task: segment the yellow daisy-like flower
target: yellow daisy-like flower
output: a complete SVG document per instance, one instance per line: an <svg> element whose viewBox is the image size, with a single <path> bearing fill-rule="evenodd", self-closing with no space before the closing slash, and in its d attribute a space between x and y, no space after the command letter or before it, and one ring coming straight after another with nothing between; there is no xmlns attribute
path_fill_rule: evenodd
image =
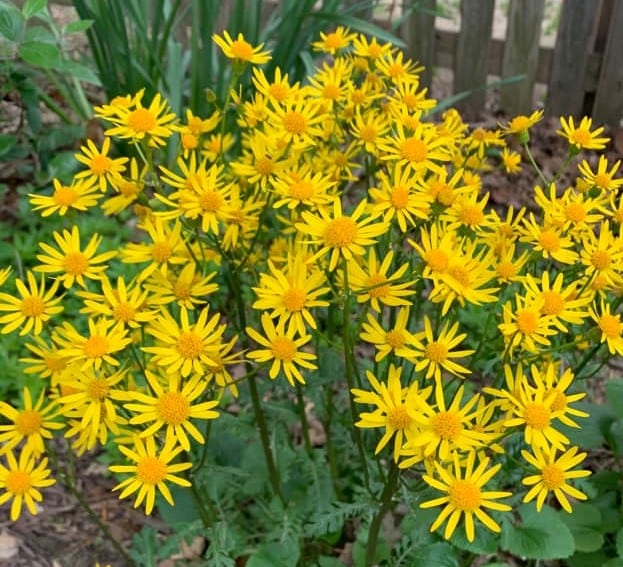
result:
<svg viewBox="0 0 623 567"><path fill-rule="evenodd" d="M270 52L262 50L264 43L254 47L245 40L243 34L240 32L235 40L231 37L227 30L223 30L223 35L213 34L212 39L221 49L226 57L242 64L251 63L260 65L268 62L271 58Z"/></svg>
<svg viewBox="0 0 623 567"><path fill-rule="evenodd" d="M560 116L561 130L556 130L556 133L567 139L572 149L576 152L583 149L603 150L610 139L606 137L598 137L604 132L604 127L599 127L591 132L592 122L592 118L584 116L576 127L573 116L570 116L566 119Z"/></svg>
<svg viewBox="0 0 623 567"><path fill-rule="evenodd" d="M435 468L438 478L425 474L422 478L430 486L444 493L444 496L419 504L423 508L429 508L442 505L446 505L431 526L430 531L435 531L448 519L444 533L444 539L450 539L460 519L464 517L466 538L471 542L475 538L474 517L481 521L485 526L495 533L499 533L501 529L499 525L483 508L499 511L511 511L511 506L494 501L511 496L512 492L500 491L484 491L483 488L501 468L500 463L489 468L489 458L482 459L474 470L476 452L470 451L467 456L467 460L463 467L460 457L455 453L453 457L453 471L450 466L443 467L438 461L434 463Z"/></svg>
<svg viewBox="0 0 623 567"><path fill-rule="evenodd" d="M43 329L43 325L49 321L51 317L63 311L63 306L59 305L63 297L56 297L60 281L56 279L46 293L44 278L42 274L39 286L32 272L28 270L27 274L28 286L18 278L15 282L20 298L0 292L0 312L10 312L0 317L0 325L4 325L1 332L5 334L20 328L20 335L28 334L32 331L34 335L39 335Z"/></svg>
<svg viewBox="0 0 623 567"><path fill-rule="evenodd" d="M319 250L308 262L312 262L330 252L329 271L334 271L339 261L342 257L347 261L356 256L361 256L365 254L366 247L376 244L375 238L389 230L386 222L374 222L374 217L364 216L367 208L367 203L364 199L359 203L351 215L343 215L341 202L335 199L331 213L323 208L319 208L318 215L303 210L302 217L303 222L295 224L296 229L304 236L311 236L310 242L319 246Z"/></svg>
<svg viewBox="0 0 623 567"><path fill-rule="evenodd" d="M41 216L45 218L57 212L62 216L66 214L70 209L85 211L97 204L101 196L98 185L90 179L78 179L76 176L70 185L64 185L57 178L53 179L54 192L50 195L28 194L29 201L34 211L41 211Z"/></svg>
<svg viewBox="0 0 623 567"><path fill-rule="evenodd" d="M154 437L148 437L144 440L135 434L133 441L134 449L119 444L119 450L134 464L128 465L113 465L108 468L115 473L132 473L130 477L116 485L113 490L121 490L119 500L138 492L133 507L137 508L145 501L145 513L150 516L155 504L156 490L160 493L170 505L174 505L173 497L166 483L167 481L182 487L190 487L192 483L176 474L191 468L193 463L185 462L174 464L170 463L184 450L181 446L175 446L175 439L169 439L159 452Z"/></svg>
<svg viewBox="0 0 623 567"><path fill-rule="evenodd" d="M521 170L521 154L517 152L510 150L506 147L502 151L500 156L504 169L506 173L511 174L519 173Z"/></svg>
<svg viewBox="0 0 623 567"><path fill-rule="evenodd" d="M604 155L600 155L596 171L593 171L587 160L584 160L579 164L578 169L582 175L583 179L589 187L595 187L602 191L616 191L619 187L623 186L623 178L614 178L621 164L621 160L617 160L608 170L608 160Z"/></svg>
<svg viewBox="0 0 623 567"><path fill-rule="evenodd" d="M36 357L20 358L19 361L27 365L23 371L27 374L36 374L40 379L49 378L52 386L57 386L62 379L68 367L68 361L67 357L61 354L58 346L52 346L40 337L36 337L34 343L26 343L26 348Z"/></svg>
<svg viewBox="0 0 623 567"><path fill-rule="evenodd" d="M108 183L125 172L125 165L130 159L126 157L112 158L108 155L111 143L110 138L106 137L102 145L102 149L98 149L92 140L87 140L87 145L80 148L82 153L75 154L76 159L88 168L74 175L75 179L82 179L98 186L102 193L106 191Z"/></svg>
<svg viewBox="0 0 623 567"><path fill-rule="evenodd" d="M267 124L271 125L266 133L270 138L275 140L282 146L292 143L296 149L302 149L309 146L314 146L323 136L323 124L328 120L328 115L322 111L319 102L301 96L285 102L272 109L267 109Z"/></svg>
<svg viewBox="0 0 623 567"><path fill-rule="evenodd" d="M28 388L23 389L23 409L16 409L4 401L0 401L0 414L11 423L0 425L0 454L11 450L24 441L22 452L27 455L31 454L38 459L45 451L44 443L53 437L52 430L57 430L63 428L63 424L52 420L57 413L56 402L51 402L43 406L47 396L45 389L42 390L36 404L33 405L31 394Z"/></svg>
<svg viewBox="0 0 623 567"><path fill-rule="evenodd" d="M451 359L462 358L474 354L474 349L452 351L468 334L459 332L459 323L455 322L448 330L449 323L445 322L436 339L428 315L424 315L424 332L416 334L417 348L415 371L421 371L426 370L426 379L433 377L439 381L442 376L442 369L456 376L461 377L466 374L471 374L470 370Z"/></svg>
<svg viewBox="0 0 623 567"><path fill-rule="evenodd" d="M146 163L139 172L138 161L133 157L130 162L130 166L129 171L123 176L112 178L110 184L116 194L105 199L101 206L102 209L106 215L115 215L126 209L138 199L144 188L146 175L149 168Z"/></svg>
<svg viewBox="0 0 623 567"><path fill-rule="evenodd" d="M81 251L79 228L73 225L71 232L65 229L61 233L53 232L53 236L60 251L46 243L40 241L39 245L45 254L38 254L37 258L41 264L33 268L35 272L59 274L58 278L63 284L65 288L70 288L76 281L81 287L86 287L85 279L100 280L108 267L103 263L116 256L117 252L113 250L95 255L103 239L102 235L94 234L85 248Z"/></svg>
<svg viewBox="0 0 623 567"><path fill-rule="evenodd" d="M502 133L506 135L511 134L518 134L520 141L527 142L529 133L529 129L542 119L544 110L540 109L533 112L530 116L520 115L513 117L506 125L499 123L500 128L502 129Z"/></svg>
<svg viewBox="0 0 623 567"><path fill-rule="evenodd" d="M336 183L328 177L324 171L314 171L309 163L294 165L279 173L272 184L272 188L278 198L272 206L277 209L286 206L289 210L305 207L314 207L326 205L336 198L331 192Z"/></svg>
<svg viewBox="0 0 623 567"><path fill-rule="evenodd" d="M95 108L95 115L112 123L113 127L104 131L107 136L130 140L133 144L146 140L149 146L156 147L164 145L166 139L170 137L174 132L173 124L176 118L176 114L171 112L167 101L163 99L161 95L157 93L148 107L143 107L142 100L145 89L141 89L137 94L132 97L129 104L123 99L112 101L108 106Z"/></svg>
<svg viewBox="0 0 623 567"><path fill-rule="evenodd" d="M327 33L320 32L320 40L312 43L312 48L317 51L328 53L334 55L339 52L350 46L353 41L357 36L355 33L351 33L349 29L338 25L334 31Z"/></svg>
<svg viewBox="0 0 623 567"><path fill-rule="evenodd" d="M617 354L623 357L623 326L620 313L612 314L610 304L605 302L602 298L599 311L593 306L590 307L590 314L592 318L597 324L601 333L600 342L607 344L609 352L613 355Z"/></svg>
<svg viewBox="0 0 623 567"><path fill-rule="evenodd" d="M552 258L564 264L574 264L578 258L578 254L573 248L573 241L567 236L563 235L561 230L557 226L546 224L542 225L537 222L533 214L530 212L529 219L524 219L521 231L524 235L520 237L520 241L529 243L533 248L533 250L540 253L544 259Z"/></svg>
<svg viewBox="0 0 623 567"><path fill-rule="evenodd" d="M84 337L67 321L58 331L58 335L53 338L62 348L61 354L67 357L70 363L75 362L81 363L80 371L85 371L91 368L98 370L106 363L117 367L120 362L114 357L114 353L121 351L133 340L127 334L127 330L122 323L111 319L101 318L97 320L90 318L88 322L88 332Z"/></svg>
<svg viewBox="0 0 623 567"><path fill-rule="evenodd" d="M375 357L375 361L379 362L391 354L412 361L417 353L415 349L417 341L414 335L407 330L409 319L409 307L401 307L397 314L395 322L392 328L388 329L383 328L378 320L379 317L371 313L367 314L367 321L362 323L362 330L360 334L361 339L374 345L377 351Z"/></svg>
<svg viewBox="0 0 623 567"><path fill-rule="evenodd" d="M168 375L178 372L185 378L192 373L203 375L206 371L206 367L213 364L212 353L218 352L225 325L218 325L220 318L220 314L216 312L208 321L208 307L203 308L194 323L190 323L188 311L182 306L180 316L181 320L179 324L168 311L163 310L158 318L146 329L147 333L155 337L160 344L156 346L142 347L144 351L154 355L153 361L159 366L165 367Z"/></svg>
<svg viewBox="0 0 623 567"><path fill-rule="evenodd" d="M557 450L553 448L549 449L545 448L541 449L534 447L532 454L523 449L521 453L524 459L538 470L538 474L528 476L522 479L523 484L531 487L524 497L523 502L530 502L536 498L536 510L540 511L548 495L552 492L563 509L569 513L573 513L567 495L578 500L587 500L587 495L568 484L566 480L586 477L592 474L590 470L570 470L582 462L588 453L578 453L578 447L573 446L565 451L556 459Z"/></svg>
<svg viewBox="0 0 623 567"><path fill-rule="evenodd" d="M145 376L154 395L150 395L140 392L125 392L119 399L133 402L124 404L125 409L135 414L129 421L130 425L140 425L150 422L154 422L139 434L141 438L153 436L162 428L166 427L166 443L178 443L186 452L190 451L190 443L187 433L198 443L202 444L206 441L201 433L189 419L216 419L220 414L212 409L218 405L218 401L209 401L193 404L196 399L202 395L207 386L207 381L201 376L196 374L187 381L183 382L178 374L169 374L167 380L167 388L163 387L162 380L159 376L147 370Z"/></svg>
<svg viewBox="0 0 623 567"><path fill-rule="evenodd" d="M391 364L389 368L386 382L380 382L371 371L365 371L373 391L351 389L355 402L377 406L372 412L364 412L359 415L360 420L354 424L360 428L374 428L385 427L385 432L375 448L375 454L379 453L393 437L394 439L393 458L397 463L403 444L406 431L415 426L416 399L421 397L424 401L431 392L431 388L418 389L418 383L414 382L406 388L402 387L400 380L402 369Z"/></svg>
<svg viewBox="0 0 623 567"><path fill-rule="evenodd" d="M7 467L0 463L0 489L5 491L0 496L0 506L11 500L10 520L14 522L19 519L24 503L32 516L37 514L37 503L42 501L43 497L39 489L53 485L56 481L50 477L51 471L47 467L49 459L43 458L38 464L33 456L25 451L21 452L18 462L11 450L5 454Z"/></svg>
<svg viewBox="0 0 623 567"><path fill-rule="evenodd" d="M282 369L290 385L294 386L296 381L304 385L305 381L298 367L309 369L317 369L316 365L311 362L317 358L315 354L298 350L312 339L311 335L303 335L296 338L297 330L296 325L291 321L286 328L284 320L278 320L276 327L268 313L262 313L261 322L264 333L264 336L251 327L247 327L246 331L249 337L264 348L251 351L247 354L248 358L261 363L272 361L269 373L270 379L275 379Z"/></svg>

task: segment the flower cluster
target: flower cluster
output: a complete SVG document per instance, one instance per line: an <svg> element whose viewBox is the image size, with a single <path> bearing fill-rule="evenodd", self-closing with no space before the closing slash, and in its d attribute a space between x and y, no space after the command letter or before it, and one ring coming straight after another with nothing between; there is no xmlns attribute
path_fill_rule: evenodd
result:
<svg viewBox="0 0 623 567"><path fill-rule="evenodd" d="M618 195L618 163L582 161L571 184L548 179L534 189L534 207L500 214L488 202L484 176L495 166L511 174L521 168L521 147L541 113L515 118L499 129L470 128L455 109L436 116L435 103L419 84L419 68L396 48L339 28L313 45L327 56L303 86L278 70L270 77L259 67L252 68L253 92L244 98L234 84L227 102L208 117L175 117L162 95L145 104L143 92L116 98L95 111L109 125L101 149L89 141L77 156L82 168L69 186L55 180L52 194L31 194L31 205L44 216L88 213L96 208L135 226L136 238L111 251L99 234L84 235L76 224L54 234L54 242L41 242L37 261L0 294L1 332L25 335L24 371L43 379L37 402L26 388L21 406L0 405L1 502L13 499L11 517L18 518L23 501L34 514L41 488L52 483L45 445L58 431L78 454L112 441L128 461L109 468L128 476L114 488L152 512L157 492L173 504L169 483L188 487L193 453L206 442L206 423L218 417L219 399L240 395L234 369L253 375L264 366L270 380L283 376L294 388L306 383L318 365L319 345L337 346L346 360L346 383L356 403L364 405L354 425L381 431L375 453L391 445L393 462L421 473L426 484L441 495L421 503L423 507L444 506L431 530L447 521L444 536L449 539L462 518L468 540L474 540L474 517L494 532L501 529L493 515L511 509L503 500L514 494L495 477L508 458L522 459L531 472L522 482L529 487L523 498L541 507L551 492L568 512L571 498L587 498L567 481L590 474L577 468L586 456L559 430L562 424L577 428L585 413L573 405L584 396L574 378L600 350L623 355L623 325L618 311L623 283L623 203ZM561 119L561 133L569 142L569 151L602 148L607 139L587 120ZM215 39L240 73L269 60L269 54L227 34ZM133 150L131 159L111 157L111 139L125 140ZM590 349L572 370L564 354ZM510 455L504 441L515 434L521 446ZM78 304L80 316L67 320L67 301ZM164 146L178 151L172 163L164 163Z"/></svg>

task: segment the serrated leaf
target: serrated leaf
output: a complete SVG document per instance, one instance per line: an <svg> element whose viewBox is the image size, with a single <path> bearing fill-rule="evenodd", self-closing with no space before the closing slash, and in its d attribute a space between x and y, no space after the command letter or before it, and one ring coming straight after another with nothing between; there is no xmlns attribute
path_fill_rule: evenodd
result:
<svg viewBox="0 0 623 567"><path fill-rule="evenodd" d="M608 402L616 415L623 415L623 379L609 379L605 386Z"/></svg>
<svg viewBox="0 0 623 567"><path fill-rule="evenodd" d="M40 12L47 7L47 0L26 0L22 9L22 13L26 19L27 19Z"/></svg>
<svg viewBox="0 0 623 567"><path fill-rule="evenodd" d="M93 24L95 20L86 19L84 20L78 20L70 22L63 27L63 31L65 34L78 33L82 33L88 30Z"/></svg>
<svg viewBox="0 0 623 567"><path fill-rule="evenodd" d="M0 3L0 36L5 38L10 41L19 42L23 32L25 21L21 12L12 4Z"/></svg>
<svg viewBox="0 0 623 567"><path fill-rule="evenodd" d="M534 506L524 505L519 510L522 520L520 524L516 526L507 521L504 522L502 531L501 548L515 555L529 559L561 559L571 556L575 550L574 538L566 524L559 519L555 511L545 506L541 512L536 512Z"/></svg>
<svg viewBox="0 0 623 567"><path fill-rule="evenodd" d="M61 60L58 48L54 45L46 42L38 41L23 42L19 47L18 52L21 58L27 63L36 66L48 69L59 68Z"/></svg>
<svg viewBox="0 0 623 567"><path fill-rule="evenodd" d="M412 567L418 567L422 566L431 567L458 567L459 563L454 550L451 545L445 542L436 542L419 548L413 556L410 565Z"/></svg>

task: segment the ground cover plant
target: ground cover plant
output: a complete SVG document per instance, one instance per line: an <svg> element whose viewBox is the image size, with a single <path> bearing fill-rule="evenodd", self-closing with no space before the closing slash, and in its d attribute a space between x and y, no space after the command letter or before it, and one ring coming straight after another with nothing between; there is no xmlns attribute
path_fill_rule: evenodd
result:
<svg viewBox="0 0 623 567"><path fill-rule="evenodd" d="M606 387L610 408L585 410L587 385L608 359L623 353L620 313L622 257L619 162L581 160L569 187L544 176L535 162L534 205L502 214L490 207L482 173L495 166L513 173L530 157L530 131L542 113L516 117L496 130L471 129L454 109L440 113L418 81L419 67L393 46L340 27L320 35L311 47L326 56L303 84L262 71L272 54L265 46L225 32L212 38L231 63L230 85L218 109L208 115L174 114L162 94L127 93L94 108L106 129L103 144L86 141L76 157L82 166L68 185L56 180L51 192L32 192L27 199L36 213L64 223L30 260L2 270L1 330L20 339L22 371L35 377L15 400L2 401L0 497L14 521L23 513L35 514L47 487L58 481L74 487L75 457L98 451L117 480L119 498L152 515L156 510L176 531L164 544L150 527L143 530L126 556L130 563L153 565L199 533L208 541L198 560L208 565L343 565L339 552L349 543L353 565L462 565L567 559L571 564L620 563L623 545L620 492L622 380L611 380ZM608 140L592 121L562 117L558 134L569 143L566 167L581 150L603 151ZM100 215L117 219L123 243L103 239L90 221ZM587 448L607 449L614 458L604 473L587 463ZM238 87L243 76L254 88L242 94Z"/></svg>

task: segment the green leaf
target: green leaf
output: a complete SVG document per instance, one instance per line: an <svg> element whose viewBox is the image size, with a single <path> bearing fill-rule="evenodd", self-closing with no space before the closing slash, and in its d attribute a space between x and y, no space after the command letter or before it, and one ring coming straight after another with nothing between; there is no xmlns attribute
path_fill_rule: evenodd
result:
<svg viewBox="0 0 623 567"><path fill-rule="evenodd" d="M12 4L2 2L0 5L0 36L5 38L10 41L19 42L24 28L25 21L21 12Z"/></svg>
<svg viewBox="0 0 623 567"><path fill-rule="evenodd" d="M549 507L545 507L538 513L533 505L523 505L518 509L522 520L520 524L516 526L507 521L504 522L502 531L501 548L515 555L530 559L559 559L571 556L575 551L574 539L568 527L559 518L556 512Z"/></svg>
<svg viewBox="0 0 623 567"><path fill-rule="evenodd" d="M451 542L454 546L477 555L490 555L496 553L498 546L498 536L489 530L475 528L475 537L473 542L469 542L465 534L464 530L456 530L452 537Z"/></svg>
<svg viewBox="0 0 623 567"><path fill-rule="evenodd" d="M31 41L20 44L18 52L21 58L27 63L36 66L48 69L54 69L59 67L61 62L60 53L56 46L46 42L38 41Z"/></svg>
<svg viewBox="0 0 623 567"><path fill-rule="evenodd" d="M47 0L26 0L22 9L23 16L27 19L40 12L47 7Z"/></svg>
<svg viewBox="0 0 623 567"><path fill-rule="evenodd" d="M250 557L246 564L246 567L296 567L298 563L300 552L297 542L288 541L282 542L272 542L262 545L254 555Z"/></svg>
<svg viewBox="0 0 623 567"><path fill-rule="evenodd" d="M622 528L617 532L616 539L616 545L617 553L619 557L623 558L623 528Z"/></svg>
<svg viewBox="0 0 623 567"><path fill-rule="evenodd" d="M451 545L445 542L436 542L419 548L412 558L410 565L412 567L418 567L422 566L431 567L458 567L459 562Z"/></svg>
<svg viewBox="0 0 623 567"><path fill-rule="evenodd" d="M609 379L605 386L608 401L613 410L616 415L623 415L623 379Z"/></svg>
<svg viewBox="0 0 623 567"><path fill-rule="evenodd" d="M623 420L618 418L611 426L609 432L608 440L611 447L615 454L619 456L623 454Z"/></svg>
<svg viewBox="0 0 623 567"><path fill-rule="evenodd" d="M7 153L14 147L17 142L17 137L13 135L5 134L0 134L0 156L1 156Z"/></svg>
<svg viewBox="0 0 623 567"><path fill-rule="evenodd" d="M344 567L344 563L334 557L328 556L322 556L318 558L318 567Z"/></svg>
<svg viewBox="0 0 623 567"><path fill-rule="evenodd" d="M577 409L588 412L590 416L581 420L581 428L575 428L569 427L563 424L558 425L559 431L569 438L572 444L580 446L584 449L594 449L602 447L605 442L605 435L609 430L612 422L617 418L606 404L595 404L587 402L580 402L574 405Z"/></svg>
<svg viewBox="0 0 623 567"><path fill-rule="evenodd" d="M602 564L602 567L623 567L623 558L612 558Z"/></svg>
<svg viewBox="0 0 623 567"><path fill-rule="evenodd" d="M80 81L86 82L100 87L101 83L99 77L95 74L91 68L78 62L69 60L61 60L59 70L69 73L73 77Z"/></svg>
<svg viewBox="0 0 623 567"><path fill-rule="evenodd" d="M54 36L51 31L47 28L43 26L33 25L29 25L26 29L23 38L24 42L40 41L42 42L54 44L56 41Z"/></svg>
<svg viewBox="0 0 623 567"><path fill-rule="evenodd" d="M64 34L78 33L82 33L90 29L94 22L94 20L90 19L83 20L77 20L69 23L63 26L62 30Z"/></svg>
<svg viewBox="0 0 623 567"><path fill-rule="evenodd" d="M560 512L559 516L569 528L574 538L576 550L582 552L593 552L599 550L603 546L604 540L604 536L601 532L602 519L600 510L596 506L586 503L580 502L573 505L573 513Z"/></svg>
<svg viewBox="0 0 623 567"><path fill-rule="evenodd" d="M170 488L174 502L174 506L172 506L162 498L158 498L157 507L158 505L158 511L168 526L176 530L180 529L196 520L200 520L199 510L190 489L171 485Z"/></svg>

